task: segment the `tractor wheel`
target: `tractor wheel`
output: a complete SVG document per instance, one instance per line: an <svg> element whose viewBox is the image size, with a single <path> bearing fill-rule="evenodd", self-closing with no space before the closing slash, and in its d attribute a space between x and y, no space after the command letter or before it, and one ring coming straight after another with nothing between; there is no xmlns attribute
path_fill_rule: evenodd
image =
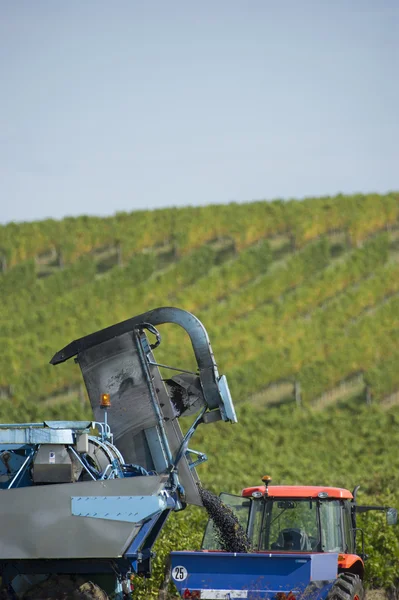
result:
<svg viewBox="0 0 399 600"><path fill-rule="evenodd" d="M358 575L348 572L340 574L331 589L327 597L328 600L363 600L364 596L364 590L362 582Z"/></svg>
<svg viewBox="0 0 399 600"><path fill-rule="evenodd" d="M90 581L86 581L82 578L78 578L74 576L62 575L52 576L45 581L29 589L23 596L23 600L109 600L108 595L97 585Z"/></svg>

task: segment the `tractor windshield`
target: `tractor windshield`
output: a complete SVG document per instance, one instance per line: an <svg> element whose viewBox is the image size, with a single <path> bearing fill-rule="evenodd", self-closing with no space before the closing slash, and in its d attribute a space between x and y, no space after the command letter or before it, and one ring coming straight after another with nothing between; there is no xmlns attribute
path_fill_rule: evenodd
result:
<svg viewBox="0 0 399 600"><path fill-rule="evenodd" d="M336 552L344 551L342 531L342 508L340 500L321 501L317 499L271 499L265 502L259 501L253 503L252 536L254 549L258 550Z"/></svg>
<svg viewBox="0 0 399 600"><path fill-rule="evenodd" d="M246 530L254 551L301 552L344 552L348 551L344 541L342 526L349 514L344 510L344 502L333 499L323 500L316 498L297 498L287 499L267 498L251 499L234 496L227 494L220 494L221 500L233 510L242 526ZM202 548L210 550L221 549L220 543L213 523L210 518L204 537ZM348 521L348 531L346 537L350 541L350 525Z"/></svg>
<svg viewBox="0 0 399 600"><path fill-rule="evenodd" d="M256 537L258 540L258 550L300 551L310 551L315 549L319 544L319 524L317 506L315 500L289 499L282 500L270 500L265 503L264 508L264 513L260 530L256 531L257 527L254 527L253 536L254 546L256 543Z"/></svg>

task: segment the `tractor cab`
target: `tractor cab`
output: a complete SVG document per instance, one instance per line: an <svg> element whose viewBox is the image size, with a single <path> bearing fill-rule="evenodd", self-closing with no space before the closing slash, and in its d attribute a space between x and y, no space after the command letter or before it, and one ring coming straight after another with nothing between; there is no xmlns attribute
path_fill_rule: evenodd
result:
<svg viewBox="0 0 399 600"><path fill-rule="evenodd" d="M240 524L246 532L253 552L283 553L288 552L320 553L324 552L338 553L340 570L350 570L362 576L364 553L362 535L361 540L362 551L356 554L356 513L368 510L386 510L388 524L396 524L397 516L396 510L389 507L363 506L356 505L356 488L353 493L343 488L316 486L270 486L271 477L263 477L265 485L243 489L241 497L223 493L219 496L223 503L232 509ZM206 529L202 546L203 550L221 550L220 537L211 519Z"/></svg>

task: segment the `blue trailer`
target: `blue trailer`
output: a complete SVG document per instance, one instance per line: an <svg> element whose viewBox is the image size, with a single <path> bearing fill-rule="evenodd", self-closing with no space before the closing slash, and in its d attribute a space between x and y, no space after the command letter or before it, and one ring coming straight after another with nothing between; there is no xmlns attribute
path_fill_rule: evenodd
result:
<svg viewBox="0 0 399 600"><path fill-rule="evenodd" d="M304 597L313 600L325 598L332 587L338 575L338 554L302 554L278 553L272 554L209 552L172 552L172 578L181 597L187 599L231 600L238 599L259 600L263 599L278 600L298 600Z"/></svg>

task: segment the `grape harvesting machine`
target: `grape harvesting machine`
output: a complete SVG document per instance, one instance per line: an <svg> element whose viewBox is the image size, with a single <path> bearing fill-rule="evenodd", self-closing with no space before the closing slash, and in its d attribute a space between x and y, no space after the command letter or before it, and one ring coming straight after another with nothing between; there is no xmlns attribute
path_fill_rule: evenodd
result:
<svg viewBox="0 0 399 600"><path fill-rule="evenodd" d="M171 512L184 509L187 504L201 505L196 467L208 457L188 447L197 426L220 420L233 423L237 420L226 378L219 375L206 330L195 316L179 308L164 307L155 309L74 341L55 354L51 361L54 366L74 357L81 370L93 413L93 421L51 421L4 424L0 425L0 511L1 519L0 552L1 598L59 598L74 597L100 599L110 597L119 599L131 597L133 575L151 576L152 546ZM181 326L189 336L197 365L194 371L157 363L154 350L162 343L157 326L170 323ZM179 423L179 417L194 416L192 424L184 436ZM172 374L166 379L162 376L161 370Z"/></svg>

